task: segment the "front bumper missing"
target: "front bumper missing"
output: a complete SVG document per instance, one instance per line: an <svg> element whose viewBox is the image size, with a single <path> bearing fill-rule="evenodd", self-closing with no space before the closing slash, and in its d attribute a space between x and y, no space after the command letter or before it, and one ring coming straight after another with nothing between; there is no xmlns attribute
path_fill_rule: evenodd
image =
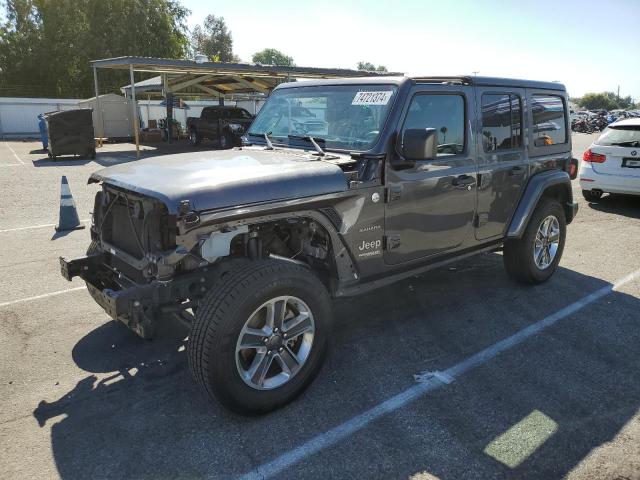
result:
<svg viewBox="0 0 640 480"><path fill-rule="evenodd" d="M117 273L107 267L108 255L104 253L70 260L60 257L61 275L69 281L78 276L86 282L87 288L94 299L105 311L112 318L122 322L143 338L154 338L158 326L157 323L162 317L161 313L182 312L192 305L185 301L203 293L209 272L205 271L195 272L178 277L170 281L164 282L155 280L146 284L132 284L125 288L100 288L102 283L100 279L117 277ZM108 282L116 286L116 282Z"/></svg>

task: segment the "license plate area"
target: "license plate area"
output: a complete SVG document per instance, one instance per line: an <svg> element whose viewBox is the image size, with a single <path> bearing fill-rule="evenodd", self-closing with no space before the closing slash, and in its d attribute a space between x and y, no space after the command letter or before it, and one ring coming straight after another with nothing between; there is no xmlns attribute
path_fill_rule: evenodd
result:
<svg viewBox="0 0 640 480"><path fill-rule="evenodd" d="M640 159L638 158L623 158L622 163L622 167L627 168L640 168Z"/></svg>

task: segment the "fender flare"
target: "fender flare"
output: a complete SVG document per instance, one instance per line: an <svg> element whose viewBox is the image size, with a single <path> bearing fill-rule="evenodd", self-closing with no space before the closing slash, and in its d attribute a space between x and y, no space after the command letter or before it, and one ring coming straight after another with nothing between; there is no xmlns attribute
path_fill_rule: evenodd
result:
<svg viewBox="0 0 640 480"><path fill-rule="evenodd" d="M560 186L565 188L566 198L566 204L563 206L565 210L567 224L571 222L577 213L578 205L573 200L571 181L567 172L559 170L549 170L534 175L528 183L510 223L507 233L507 238L514 239L521 238L536 207L540 199L549 188Z"/></svg>

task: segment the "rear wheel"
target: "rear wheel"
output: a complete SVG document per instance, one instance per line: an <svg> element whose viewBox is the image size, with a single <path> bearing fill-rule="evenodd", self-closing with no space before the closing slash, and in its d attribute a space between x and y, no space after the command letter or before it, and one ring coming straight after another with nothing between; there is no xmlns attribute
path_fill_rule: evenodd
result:
<svg viewBox="0 0 640 480"><path fill-rule="evenodd" d="M202 140L200 136L195 128L190 129L190 133L189 137L190 141L193 146L196 146L200 144Z"/></svg>
<svg viewBox="0 0 640 480"><path fill-rule="evenodd" d="M227 134L223 134L219 139L219 145L221 149L227 149L231 147L232 143L230 138Z"/></svg>
<svg viewBox="0 0 640 480"><path fill-rule="evenodd" d="M566 230L566 221L563 207L557 200L542 198L539 203L531 218L522 238L507 241L504 246L503 259L507 273L513 278L524 283L534 284L541 283L549 279L556 270L564 249Z"/></svg>
<svg viewBox="0 0 640 480"><path fill-rule="evenodd" d="M195 379L206 392L234 411L247 414L264 413L286 404L305 389L317 374L324 358L331 324L331 307L328 293L322 283L306 268L285 262L269 260L249 263L229 273L215 284L200 303L189 339L189 365Z"/></svg>
<svg viewBox="0 0 640 480"><path fill-rule="evenodd" d="M596 201L600 199L602 197L603 193L602 191L586 190L582 190L582 194L585 200L590 201Z"/></svg>

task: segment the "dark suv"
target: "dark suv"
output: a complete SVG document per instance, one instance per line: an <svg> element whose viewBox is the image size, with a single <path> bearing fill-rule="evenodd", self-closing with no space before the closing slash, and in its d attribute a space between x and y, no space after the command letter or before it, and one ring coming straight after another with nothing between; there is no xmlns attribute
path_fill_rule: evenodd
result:
<svg viewBox="0 0 640 480"><path fill-rule="evenodd" d="M230 106L211 106L203 108L200 117L187 117L187 128L191 143L195 146L200 144L203 139L209 139L217 142L220 148L224 149L240 145L240 139L253 120L254 116L244 109Z"/></svg>
<svg viewBox="0 0 640 480"><path fill-rule="evenodd" d="M577 213L570 182L571 144L566 92L563 84L478 77L385 77L381 78L307 81L278 85L248 131L242 147L218 152L171 155L115 166L94 173L89 181L103 183L96 196L88 257L60 263L65 278L83 277L93 298L111 315L145 338L153 337L163 325L179 320L190 326L188 359L194 377L204 390L238 412L265 412L287 403L311 381L320 368L331 333L332 314L331 299L374 289L478 253L502 250L506 270L514 279L533 284L546 281L556 270L565 245L566 227ZM314 115L313 131L297 118L302 107Z"/></svg>

